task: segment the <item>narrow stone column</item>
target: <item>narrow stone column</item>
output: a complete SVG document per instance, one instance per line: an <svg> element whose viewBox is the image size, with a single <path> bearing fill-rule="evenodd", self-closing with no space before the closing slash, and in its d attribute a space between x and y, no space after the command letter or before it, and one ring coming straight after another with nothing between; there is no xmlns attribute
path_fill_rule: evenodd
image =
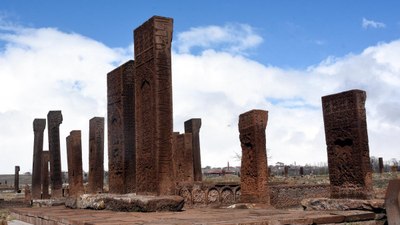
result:
<svg viewBox="0 0 400 225"><path fill-rule="evenodd" d="M134 79L134 61L130 60L107 74L107 98L108 104L107 108L108 118L108 150L109 184L109 193L129 193L135 191L136 173L136 162L135 131L135 102Z"/></svg>
<svg viewBox="0 0 400 225"><path fill-rule="evenodd" d="M17 194L19 191L19 176L20 168L19 166L15 166L15 170L14 183L14 190Z"/></svg>
<svg viewBox="0 0 400 225"><path fill-rule="evenodd" d="M263 203L269 205L270 201L268 185L268 175L267 173L268 169L266 147L265 129L266 129L268 117L268 112L263 110L251 110L239 116L239 125L240 139L242 151L241 168L241 192L240 201L246 203Z"/></svg>
<svg viewBox="0 0 400 225"><path fill-rule="evenodd" d="M299 175L302 176L304 175L304 168L302 167L300 167L299 171Z"/></svg>
<svg viewBox="0 0 400 225"><path fill-rule="evenodd" d="M90 120L89 125L89 162L88 193L103 193L104 167L104 117L95 117Z"/></svg>
<svg viewBox="0 0 400 225"><path fill-rule="evenodd" d="M284 166L284 177L288 177L289 166Z"/></svg>
<svg viewBox="0 0 400 225"><path fill-rule="evenodd" d="M185 121L184 125L185 129L185 133L192 133L192 138L193 160L194 181L202 181L202 175L201 158L200 143L200 139L199 134L201 126L201 119L199 118L194 118L187 121Z"/></svg>
<svg viewBox="0 0 400 225"><path fill-rule="evenodd" d="M331 189L331 198L345 198L368 199L373 197L372 180L372 170L370 162L366 116L365 104L366 98L366 92L361 90L352 90L322 97L322 103L328 158L329 174Z"/></svg>
<svg viewBox="0 0 400 225"><path fill-rule="evenodd" d="M193 183L194 179L193 166L193 161L192 138L192 133L188 133L180 134L177 132L173 134L173 147L172 158L174 166L174 176L175 182Z"/></svg>
<svg viewBox="0 0 400 225"><path fill-rule="evenodd" d="M61 111L49 111L47 116L48 124L48 139L49 143L50 161L50 170L52 198L57 198L62 197L62 175L61 166L60 143L60 138L59 127L63 120L62 116Z"/></svg>
<svg viewBox="0 0 400 225"><path fill-rule="evenodd" d="M75 130L70 132L70 135L66 138L67 146L68 169L69 191L69 196L74 197L78 196L84 193L83 182L82 159L81 136L81 130Z"/></svg>
<svg viewBox="0 0 400 225"><path fill-rule="evenodd" d="M33 163L32 174L32 189L31 193L32 199L40 199L41 197L41 166L42 162L43 140L43 136L44 130L46 126L46 119L34 119L33 123L34 137Z"/></svg>
<svg viewBox="0 0 400 225"><path fill-rule="evenodd" d="M154 16L139 27L134 30L135 74L135 94L136 138L137 142L136 155L136 177L137 193L142 194L150 194L165 195L174 194L175 190L173 174L172 149L173 118L172 109L172 87L171 64L171 47L173 24L173 20L169 18Z"/></svg>
<svg viewBox="0 0 400 225"><path fill-rule="evenodd" d="M49 151L43 151L42 154L42 178L41 185L42 183L42 199L46 199L50 198L49 191L49 168L50 156Z"/></svg>
<svg viewBox="0 0 400 225"><path fill-rule="evenodd" d="M28 184L27 183L24 187L24 202L26 203L30 203L32 199L31 190Z"/></svg>
<svg viewBox="0 0 400 225"><path fill-rule="evenodd" d="M379 173L382 174L384 170L383 158L381 157L377 160L379 160Z"/></svg>

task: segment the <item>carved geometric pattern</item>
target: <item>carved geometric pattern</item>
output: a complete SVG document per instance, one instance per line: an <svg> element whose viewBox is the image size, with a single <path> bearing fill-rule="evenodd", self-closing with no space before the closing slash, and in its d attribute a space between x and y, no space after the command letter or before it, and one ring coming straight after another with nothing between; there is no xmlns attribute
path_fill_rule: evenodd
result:
<svg viewBox="0 0 400 225"><path fill-rule="evenodd" d="M325 131L325 135L327 147L330 182L331 186L331 198L354 198L365 199L372 198L372 176L370 163L366 117L365 106L366 95L365 91L359 90L352 90L322 97L322 101Z"/></svg>

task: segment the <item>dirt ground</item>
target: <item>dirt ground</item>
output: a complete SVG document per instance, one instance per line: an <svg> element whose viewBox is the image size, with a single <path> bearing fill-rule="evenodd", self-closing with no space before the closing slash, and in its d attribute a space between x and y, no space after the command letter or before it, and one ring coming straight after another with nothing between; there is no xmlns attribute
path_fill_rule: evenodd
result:
<svg viewBox="0 0 400 225"><path fill-rule="evenodd" d="M3 182L0 186L0 220L6 220L8 221L14 219L10 217L9 208L15 208L27 206L27 204L23 202L24 200L24 195L23 191L20 193L13 193L12 188L13 183L10 182L11 178L10 175L0 175L0 180L7 180L7 186ZM294 177L286 177L278 176L270 177L270 183L284 184L293 185L300 185L325 184L329 184L329 179L328 175L318 176L312 176L309 175L301 177L300 176ZM392 173L387 173L381 174L373 173L373 184L376 197L381 199L384 198L386 189L388 184L389 180L394 179L400 178L399 173ZM209 183L228 182L240 182L240 178L234 175L227 175L223 177L205 178L205 182ZM29 183L29 178L24 177L24 182L20 181L21 185L25 183Z"/></svg>

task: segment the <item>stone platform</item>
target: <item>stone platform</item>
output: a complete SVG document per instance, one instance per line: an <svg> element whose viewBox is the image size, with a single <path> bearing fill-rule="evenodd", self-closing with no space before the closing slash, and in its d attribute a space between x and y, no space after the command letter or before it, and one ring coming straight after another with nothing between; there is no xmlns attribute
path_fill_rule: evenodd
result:
<svg viewBox="0 0 400 225"><path fill-rule="evenodd" d="M132 194L84 194L74 198L71 197L66 199L65 206L74 209L88 209L103 210L105 209L114 211L127 212L146 212L169 211L179 211L183 208L184 204L184 198L180 196L148 196Z"/></svg>
<svg viewBox="0 0 400 225"><path fill-rule="evenodd" d="M138 224L220 224L229 225L238 224L245 225L264 224L262 225L298 224L302 225L311 224L356 224L361 225L384 224L384 221L375 221L380 215L367 211L360 211L356 210L346 211L313 211L291 210L263 209L259 208L249 209L220 209L202 208L190 209L179 212L162 212L150 213L128 212L119 212L104 210L100 211L96 210L70 209L60 206L45 208L15 208L10 210L13 218L33 224L42 225L54 225L58 224L73 225L98 225L107 224L111 225Z"/></svg>

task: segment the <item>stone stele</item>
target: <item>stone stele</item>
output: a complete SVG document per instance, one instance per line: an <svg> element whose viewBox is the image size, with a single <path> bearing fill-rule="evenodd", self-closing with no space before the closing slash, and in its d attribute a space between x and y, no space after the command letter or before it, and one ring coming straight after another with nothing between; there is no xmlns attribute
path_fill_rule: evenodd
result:
<svg viewBox="0 0 400 225"><path fill-rule="evenodd" d="M154 16L136 29L134 31L135 73L135 96L136 150L136 193L140 194L155 195L165 195L174 194L175 188L173 174L172 149L173 118L172 109L172 86L171 63L171 48L173 24L173 19L164 17Z"/></svg>
<svg viewBox="0 0 400 225"><path fill-rule="evenodd" d="M365 104L366 98L366 92L361 90L352 90L322 97L322 103L328 158L329 174L331 189L331 198L344 198L369 199L373 197L372 182L372 171L370 162L366 116Z"/></svg>
<svg viewBox="0 0 400 225"><path fill-rule="evenodd" d="M267 124L268 116L268 112L263 110L252 110L239 115L239 125L240 139L242 151L241 168L241 194L240 201L244 203L261 203L269 205L270 203L270 199L268 185L268 168L266 150L266 144L265 131Z"/></svg>

